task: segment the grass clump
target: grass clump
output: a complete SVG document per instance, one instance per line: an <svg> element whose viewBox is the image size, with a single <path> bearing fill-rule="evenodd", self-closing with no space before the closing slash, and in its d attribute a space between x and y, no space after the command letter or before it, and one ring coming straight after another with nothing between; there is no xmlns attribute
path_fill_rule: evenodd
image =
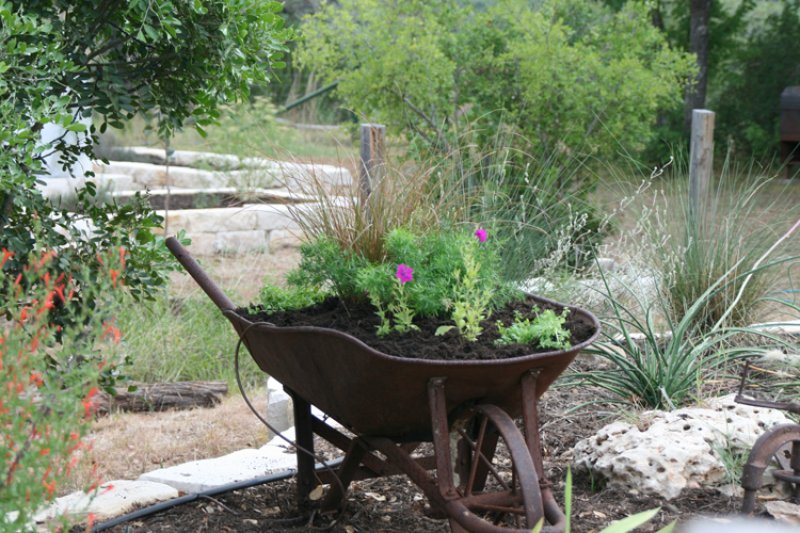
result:
<svg viewBox="0 0 800 533"><path fill-rule="evenodd" d="M746 326L762 319L768 297L786 280L787 266L793 262L798 250L786 245L780 237L800 214L797 208L786 201L787 195L781 193L781 185L770 179L741 175L726 162L713 194L694 212L689 202L686 180L674 180L666 187L669 192L659 196L660 205L645 222L647 231L646 239L655 245L647 245L648 258L657 269L668 304L665 310L673 320L679 321L710 286L717 284L719 288L705 299L704 306L695 314L694 325L704 330L724 325ZM779 249L772 247L775 243L784 245Z"/></svg>

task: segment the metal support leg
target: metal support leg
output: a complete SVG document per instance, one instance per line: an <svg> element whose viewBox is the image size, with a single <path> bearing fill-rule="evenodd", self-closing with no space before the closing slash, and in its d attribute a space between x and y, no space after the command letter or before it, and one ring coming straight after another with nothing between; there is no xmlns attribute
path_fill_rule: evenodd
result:
<svg viewBox="0 0 800 533"><path fill-rule="evenodd" d="M311 405L290 389L286 388L293 401L293 407L297 447L296 451L297 463L297 502L300 512L306 512L310 506L309 494L317 484L314 470L315 462L314 457L307 452L314 453L314 440L312 426Z"/></svg>

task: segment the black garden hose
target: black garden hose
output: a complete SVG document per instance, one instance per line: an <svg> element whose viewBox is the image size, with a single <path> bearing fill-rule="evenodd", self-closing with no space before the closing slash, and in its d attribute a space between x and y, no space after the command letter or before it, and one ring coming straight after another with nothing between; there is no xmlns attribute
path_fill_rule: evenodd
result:
<svg viewBox="0 0 800 533"><path fill-rule="evenodd" d="M149 516L165 510L203 498L210 497L224 493L284 480L292 477L296 474L295 470L286 470L265 476L248 480L226 484L207 490L186 495L149 506L95 525L91 530L92 533L102 531L127 522L133 520ZM344 459L340 458L329 462L327 466L318 467L317 471L326 470L333 466L338 466Z"/></svg>

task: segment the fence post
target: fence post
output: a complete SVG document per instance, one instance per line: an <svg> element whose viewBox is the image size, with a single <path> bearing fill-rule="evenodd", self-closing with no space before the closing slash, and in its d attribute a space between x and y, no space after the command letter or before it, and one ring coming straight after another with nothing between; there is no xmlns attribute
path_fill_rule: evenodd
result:
<svg viewBox="0 0 800 533"><path fill-rule="evenodd" d="M692 114L689 175L690 216L695 217L700 215L702 207L706 204L710 180L713 170L714 131L715 113L704 109L693 109Z"/></svg>
<svg viewBox="0 0 800 533"><path fill-rule="evenodd" d="M368 206L368 199L383 177L385 161L385 126L378 124L362 124L360 131L360 161L359 180L361 205Z"/></svg>

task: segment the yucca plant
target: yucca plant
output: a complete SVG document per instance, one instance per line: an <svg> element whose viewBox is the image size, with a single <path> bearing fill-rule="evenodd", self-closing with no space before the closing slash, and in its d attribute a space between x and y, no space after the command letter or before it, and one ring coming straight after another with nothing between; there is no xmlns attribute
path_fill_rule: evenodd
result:
<svg viewBox="0 0 800 533"><path fill-rule="evenodd" d="M746 281L753 271L730 278L741 266L739 261L707 288L682 315L681 320L675 321L664 310L670 303L660 291L652 302L647 302L631 288L624 287L625 294L612 294L607 276L603 274L603 295L611 308L610 315L601 319L602 338L584 351L597 356L609 363L609 368L575 373L567 376L563 382L573 384L577 382L597 386L609 393L608 401L655 409L673 409L689 402L707 377L722 369L734 359L753 356L777 348L793 349L791 342L759 326L745 327L725 326L722 319L706 330L697 328L698 318L717 294L727 289L729 284L736 283L746 286ZM782 262L778 260L765 264L756 265L757 269L773 267ZM663 322L657 322L658 310L663 317ZM746 344L740 342L743 337L750 339Z"/></svg>

